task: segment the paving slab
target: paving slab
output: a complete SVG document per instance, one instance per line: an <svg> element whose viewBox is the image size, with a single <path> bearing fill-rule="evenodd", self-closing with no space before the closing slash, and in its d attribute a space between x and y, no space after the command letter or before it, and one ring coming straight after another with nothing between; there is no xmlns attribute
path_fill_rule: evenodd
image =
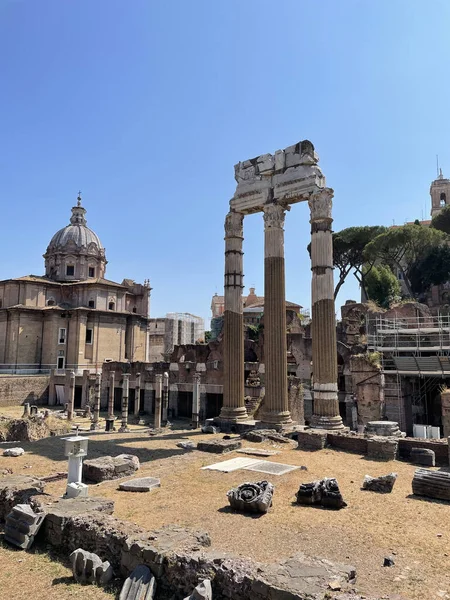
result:
<svg viewBox="0 0 450 600"><path fill-rule="evenodd" d="M215 470L227 473L250 466L250 465L259 463L261 461L257 459L248 458L244 457L238 457L203 467L202 466L202 470Z"/></svg>
<svg viewBox="0 0 450 600"><path fill-rule="evenodd" d="M160 479L151 477L146 477L142 478L138 478L131 480L126 481L119 484L119 490L125 491L136 492L147 492L153 489L153 488L160 487Z"/></svg>
<svg viewBox="0 0 450 600"><path fill-rule="evenodd" d="M257 472L265 473L273 475L282 475L289 472L300 468L299 466L295 466L267 461L260 461L256 463L245 467L244 468L245 470Z"/></svg>
<svg viewBox="0 0 450 600"><path fill-rule="evenodd" d="M268 450L264 449L252 448L242 448L244 449L240 449L236 450L236 452L249 455L260 456L270 456L280 454L280 451Z"/></svg>

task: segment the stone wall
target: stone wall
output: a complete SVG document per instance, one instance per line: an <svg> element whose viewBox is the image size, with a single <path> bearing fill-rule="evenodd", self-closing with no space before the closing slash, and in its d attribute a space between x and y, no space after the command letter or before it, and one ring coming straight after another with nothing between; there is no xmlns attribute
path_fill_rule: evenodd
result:
<svg viewBox="0 0 450 600"><path fill-rule="evenodd" d="M416 447L419 448L425 448L433 450L435 452L436 466L445 466L449 465L449 459L450 461L448 443L447 439L435 440L428 440L417 438L400 438L398 449L399 457L406 460L410 460L411 449Z"/></svg>
<svg viewBox="0 0 450 600"><path fill-rule="evenodd" d="M371 421L377 421L382 419L384 402L384 377L379 366L370 363L368 359L368 355L363 354L350 357L350 367L352 382L352 388L356 397L357 407L357 417L359 425L364 425Z"/></svg>
<svg viewBox="0 0 450 600"><path fill-rule="evenodd" d="M367 439L362 435L350 434L328 433L327 438L327 442L331 447L349 452L360 454L367 454Z"/></svg>
<svg viewBox="0 0 450 600"><path fill-rule="evenodd" d="M25 402L29 402L32 404L39 404L43 405L48 404L49 387L50 375L25 376L17 375L0 375L0 407L21 405Z"/></svg>

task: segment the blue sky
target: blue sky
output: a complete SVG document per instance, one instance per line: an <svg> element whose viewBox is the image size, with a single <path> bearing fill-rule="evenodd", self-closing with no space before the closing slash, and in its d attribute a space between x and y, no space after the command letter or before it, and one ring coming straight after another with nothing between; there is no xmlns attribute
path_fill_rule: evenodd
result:
<svg viewBox="0 0 450 600"><path fill-rule="evenodd" d="M141 281L148 277L153 285L151 315L188 311L208 318L211 295L223 289L223 223L234 188L234 163L308 139L314 143L329 186L334 188L334 230L358 224L397 224L429 215L429 186L436 173L436 153L445 174L450 175L450 85L448 76L450 2L446 0L189 0L76 0L0 0L0 96L1 142L0 171L1 193L0 279L44 272L42 255L53 233L67 223L78 192L81 188L89 225L98 233L108 253L107 277L119 281L126 277ZM309 223L307 205L295 205L286 220L286 294L288 299L310 307ZM263 216L255 214L245 220L244 270L246 284L263 293ZM339 295L339 303L359 295L356 282L350 281Z"/></svg>

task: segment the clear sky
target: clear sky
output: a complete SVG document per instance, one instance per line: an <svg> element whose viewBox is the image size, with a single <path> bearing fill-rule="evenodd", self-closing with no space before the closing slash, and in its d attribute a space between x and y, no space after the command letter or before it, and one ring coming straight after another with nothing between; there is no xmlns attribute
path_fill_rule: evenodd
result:
<svg viewBox="0 0 450 600"><path fill-rule="evenodd" d="M211 295L223 292L223 223L235 186L234 163L308 139L315 144L328 185L334 189L334 230L354 225L403 223L429 214L429 184L436 174L436 153L446 176L450 174L449 0L89 0L0 0L0 182L1 192L0 279L44 272L42 255L53 233L68 223L71 208L81 188L89 225L99 234L108 255L107 277L114 280L151 278L153 316L187 311L209 318ZM306 247L309 241L308 207L295 204L286 220L286 298L310 307L310 267ZM246 284L263 293L263 216L255 214L245 220L244 268ZM346 285L337 301L359 297L354 281Z"/></svg>

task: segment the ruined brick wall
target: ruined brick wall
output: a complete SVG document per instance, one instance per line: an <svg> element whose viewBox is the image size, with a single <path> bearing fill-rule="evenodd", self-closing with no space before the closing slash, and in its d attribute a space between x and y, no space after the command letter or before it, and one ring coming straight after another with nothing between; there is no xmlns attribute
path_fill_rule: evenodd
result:
<svg viewBox="0 0 450 600"><path fill-rule="evenodd" d="M327 438L327 442L331 447L343 450L349 452L360 454L367 454L367 439L362 435L348 435L328 433Z"/></svg>
<svg viewBox="0 0 450 600"><path fill-rule="evenodd" d="M365 355L355 355L350 358L350 369L352 381L352 388L356 397L357 406L358 424L364 425L371 421L381 420L383 416L384 398L384 378L379 367L370 363L367 359Z"/></svg>
<svg viewBox="0 0 450 600"><path fill-rule="evenodd" d="M0 375L0 407L21 405L25 402L29 402L32 404L48 404L48 400L50 376L48 375L25 376L15 375Z"/></svg>
<svg viewBox="0 0 450 600"><path fill-rule="evenodd" d="M407 438L399 439L399 445L398 447L399 457L406 460L410 460L411 450L413 448L425 448L435 451L436 466L445 466L449 465L449 448L447 439L435 440L428 440L417 438L411 438Z"/></svg>

